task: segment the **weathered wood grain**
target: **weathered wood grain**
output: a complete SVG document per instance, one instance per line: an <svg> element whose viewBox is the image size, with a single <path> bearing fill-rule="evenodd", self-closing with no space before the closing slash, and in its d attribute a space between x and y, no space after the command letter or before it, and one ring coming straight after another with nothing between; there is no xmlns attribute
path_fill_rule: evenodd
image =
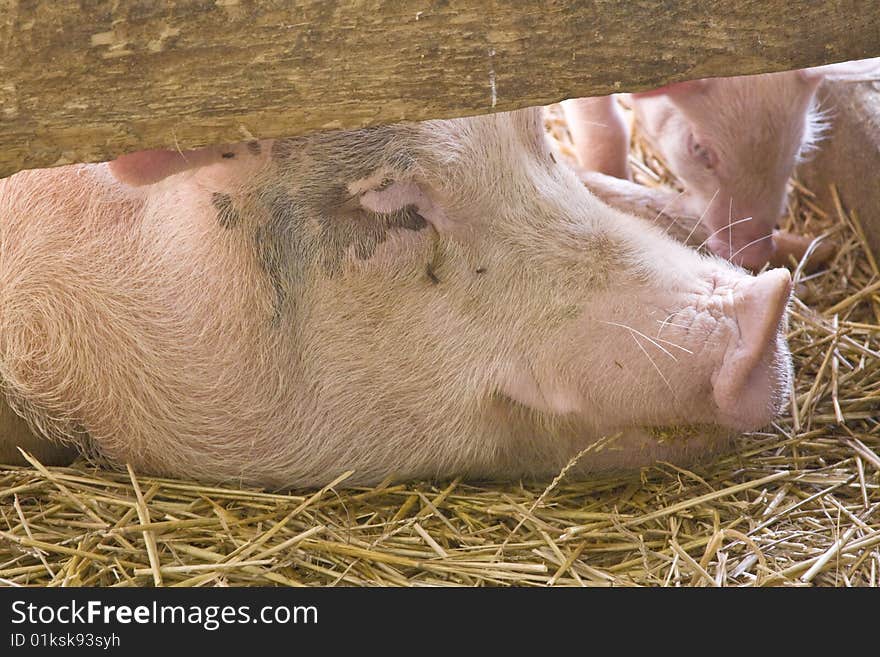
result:
<svg viewBox="0 0 880 657"><path fill-rule="evenodd" d="M107 159L124 151L161 146L192 147L209 143L298 134L314 130L483 113L552 102L565 97L642 89L681 79L771 71L880 55L880 4L873 0L740 0L502 1L494 0L301 0L295 3L264 0L78 0L0 0L0 176L25 168Z"/></svg>

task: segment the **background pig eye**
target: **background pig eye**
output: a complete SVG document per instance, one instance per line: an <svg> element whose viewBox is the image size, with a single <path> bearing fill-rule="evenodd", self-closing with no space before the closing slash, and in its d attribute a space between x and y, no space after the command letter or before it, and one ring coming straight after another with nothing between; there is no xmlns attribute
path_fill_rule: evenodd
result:
<svg viewBox="0 0 880 657"><path fill-rule="evenodd" d="M714 151L710 147L700 143L692 133L688 134L688 146L691 156L698 161L705 167L710 169L714 168L717 161Z"/></svg>

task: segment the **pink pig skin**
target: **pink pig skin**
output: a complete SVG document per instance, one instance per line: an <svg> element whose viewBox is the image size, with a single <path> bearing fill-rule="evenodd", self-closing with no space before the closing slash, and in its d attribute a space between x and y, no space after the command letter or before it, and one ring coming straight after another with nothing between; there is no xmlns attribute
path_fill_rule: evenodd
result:
<svg viewBox="0 0 880 657"><path fill-rule="evenodd" d="M803 254L810 241L773 231L784 211L788 182L796 164L818 144L823 131L823 116L816 105L816 90L822 79L859 80L880 78L880 58L772 74L697 80L674 84L652 91L632 94L629 98L640 130L685 188L685 194L676 203L678 213L701 217L708 246L714 253L756 271L767 263L784 265ZM609 106L610 97L565 101L566 116L576 124L570 127L576 152L584 168L624 179L619 162L626 156L625 126L608 118L617 109ZM632 190L631 197L638 198L639 190ZM827 246L821 255L830 256Z"/></svg>
<svg viewBox="0 0 880 657"><path fill-rule="evenodd" d="M784 408L792 367L783 331L791 281L785 269L753 277L719 258L700 255L643 220L610 208L587 190L572 170L554 159L544 138L539 109L512 113L221 146L178 154L158 151L129 154L112 163L23 172L0 182L0 368L6 401L29 421L38 438L70 441L114 466L130 463L137 472L268 486L313 486L353 469L347 484L372 484L390 475L400 479L457 475L500 478L553 476L578 452L610 435L614 444L581 458L578 472L637 467L662 459L685 463L726 447L733 434L767 425Z"/></svg>

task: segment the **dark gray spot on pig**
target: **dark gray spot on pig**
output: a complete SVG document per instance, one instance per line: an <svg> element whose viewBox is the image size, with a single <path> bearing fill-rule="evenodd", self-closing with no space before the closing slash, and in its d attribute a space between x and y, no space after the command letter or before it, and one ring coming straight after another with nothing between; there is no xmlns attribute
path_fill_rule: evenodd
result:
<svg viewBox="0 0 880 657"><path fill-rule="evenodd" d="M221 157L225 159L231 159L235 157L235 153L233 152L226 152L222 153Z"/></svg>
<svg viewBox="0 0 880 657"><path fill-rule="evenodd" d="M275 322L279 321L285 309L293 298L292 293L303 279L305 270L314 258L315 246L310 244L307 224L309 216L289 193L279 187L268 187L262 191L260 197L268 215L265 222L256 228L254 235L254 244L258 261L269 281L274 296L273 305Z"/></svg>
<svg viewBox="0 0 880 657"><path fill-rule="evenodd" d="M259 262L269 281L274 295L273 304L274 318L276 322L280 319L287 296L287 289L284 279L284 266L283 249L279 248L278 242L274 239L270 228L264 225L257 228L254 237L255 245Z"/></svg>
<svg viewBox="0 0 880 657"><path fill-rule="evenodd" d="M329 277L341 272L346 259L368 260L388 238L390 231L420 231L429 225L413 205L388 213L371 212L360 205L360 198L349 193L348 185L351 181L366 179L383 170L391 173L382 185L390 185L412 165L412 157L393 143L402 128L383 126L344 133L334 132L302 138L279 139L272 143L270 155L274 163L271 180L266 179L253 196L256 228L253 237L257 261L268 279L273 295L276 320L295 310L297 292L308 278L321 273ZM259 152L259 144L247 146L253 154ZM247 219L252 213L248 205Z"/></svg>
<svg viewBox="0 0 880 657"><path fill-rule="evenodd" d="M252 155L256 156L261 154L261 144L257 141L251 141L247 143L247 149Z"/></svg>
<svg viewBox="0 0 880 657"><path fill-rule="evenodd" d="M485 267L480 267L475 270L475 273L479 274L483 274L487 271Z"/></svg>
<svg viewBox="0 0 880 657"><path fill-rule="evenodd" d="M431 257L426 266L425 272L428 279L432 285L436 285L440 283L440 279L438 275L438 271L443 259L443 250L436 230L433 230Z"/></svg>
<svg viewBox="0 0 880 657"><path fill-rule="evenodd" d="M366 260L372 257L379 245L387 240L389 231L396 229L419 231L428 226L427 222L418 212L415 206L409 205L397 211L389 213L378 213L369 211L359 207L343 207L336 211L322 213L319 219L321 231L322 263L326 272L332 275L340 271L342 262L351 249L358 260Z"/></svg>
<svg viewBox="0 0 880 657"><path fill-rule="evenodd" d="M268 279L273 293L274 318L276 322L295 304L295 292L305 278L307 270L316 265L330 276L340 273L345 259L353 257L363 261L371 258L380 244L386 241L390 230L420 231L429 225L414 206L407 206L398 211L390 213L376 213L361 208L358 200L347 195L341 203L335 189L325 194L335 201L314 207L276 184L262 189L258 197L266 213L265 221L255 229L253 240L258 262Z"/></svg>
<svg viewBox="0 0 880 657"><path fill-rule="evenodd" d="M275 141L272 146L271 153L271 158L278 160L288 160L293 158L299 151L297 145L301 143L299 139L280 139Z"/></svg>
<svg viewBox="0 0 880 657"><path fill-rule="evenodd" d="M232 201L231 197L227 194L219 192L213 192L211 199L212 203L217 211L217 220L221 227L228 230L236 226L240 221L240 216Z"/></svg>

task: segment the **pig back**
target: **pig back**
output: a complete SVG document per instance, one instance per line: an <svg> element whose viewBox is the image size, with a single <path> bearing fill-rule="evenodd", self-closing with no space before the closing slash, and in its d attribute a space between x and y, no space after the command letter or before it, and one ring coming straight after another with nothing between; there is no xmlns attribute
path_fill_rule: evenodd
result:
<svg viewBox="0 0 880 657"><path fill-rule="evenodd" d="M115 183L102 164L21 173L0 183L0 247L0 371L13 407L51 438L67 438L87 432L99 453L114 463L129 462L148 471L215 479L224 478L264 449L253 436L276 436L287 428L278 407L296 407L287 393L294 390L290 350L277 347L289 343L274 317L272 282L264 276L254 249L242 248L242 235L218 225L221 212L198 179L137 189Z"/></svg>

